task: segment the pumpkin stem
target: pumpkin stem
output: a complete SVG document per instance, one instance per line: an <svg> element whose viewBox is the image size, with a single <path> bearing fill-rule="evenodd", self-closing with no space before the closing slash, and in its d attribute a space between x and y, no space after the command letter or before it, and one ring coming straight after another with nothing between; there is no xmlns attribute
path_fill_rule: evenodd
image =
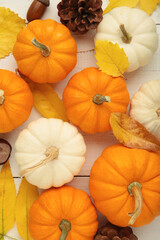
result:
<svg viewBox="0 0 160 240"><path fill-rule="evenodd" d="M130 35L126 30L124 24L121 24L120 27L122 33L123 33L122 37L121 37L123 42L127 44L129 44L131 42L132 38L132 36L130 36Z"/></svg>
<svg viewBox="0 0 160 240"><path fill-rule="evenodd" d="M62 232L62 233L59 240L66 240L68 233L71 229L71 223L67 220L64 219L60 222L59 227Z"/></svg>
<svg viewBox="0 0 160 240"><path fill-rule="evenodd" d="M133 182L128 186L128 190L129 194L135 198L135 207L134 212L130 213L127 214L131 217L131 218L128 224L131 225L133 225L139 216L141 212L142 208L143 200L142 193L141 188L142 190L142 185L138 182Z"/></svg>
<svg viewBox="0 0 160 240"><path fill-rule="evenodd" d="M160 109L159 107L156 111L158 117L160 117Z"/></svg>
<svg viewBox="0 0 160 240"><path fill-rule="evenodd" d="M40 49L41 52L44 57L48 57L50 55L50 51L51 52L49 47L43 44L38 42L34 37L31 41L34 46Z"/></svg>
<svg viewBox="0 0 160 240"><path fill-rule="evenodd" d="M45 154L48 160L50 161L58 157L58 148L54 146L50 146L46 151Z"/></svg>
<svg viewBox="0 0 160 240"><path fill-rule="evenodd" d="M3 104L5 99L4 95L4 91L0 89L0 105L2 105Z"/></svg>
<svg viewBox="0 0 160 240"><path fill-rule="evenodd" d="M58 156L59 151L57 147L53 146L51 146L46 150L45 154L46 158L42 160L38 163L34 165L31 167L27 168L20 172L20 175L23 176L29 172L30 172L40 167L45 165L49 162L57 158Z"/></svg>
<svg viewBox="0 0 160 240"><path fill-rule="evenodd" d="M100 105L104 102L109 102L107 103L111 102L111 98L108 96L104 96L100 94L96 94L93 98L93 100L92 100L95 104Z"/></svg>

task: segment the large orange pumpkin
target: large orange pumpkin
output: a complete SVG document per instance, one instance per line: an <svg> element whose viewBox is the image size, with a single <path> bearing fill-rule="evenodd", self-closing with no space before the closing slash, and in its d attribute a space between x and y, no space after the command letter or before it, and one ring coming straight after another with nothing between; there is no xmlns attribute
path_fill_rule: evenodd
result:
<svg viewBox="0 0 160 240"><path fill-rule="evenodd" d="M131 225L137 227L148 224L157 216L160 215L160 154L139 149L131 149L118 144L109 147L103 151L102 155L96 160L92 168L89 185L90 193L94 200L96 208L111 222L116 225L124 227L124 226Z"/></svg>
<svg viewBox="0 0 160 240"><path fill-rule="evenodd" d="M60 188L52 188L42 193L39 198L33 204L30 210L29 215L29 230L34 240L77 240L92 240L97 230L98 224L97 219L97 215L96 210L91 201L87 193L81 190L74 188L70 186L64 186Z"/></svg>
<svg viewBox="0 0 160 240"><path fill-rule="evenodd" d="M11 71L0 69L0 133L3 133L8 132L19 126L23 123L29 118L33 105L33 97L31 92L26 82L21 78Z"/></svg>
<svg viewBox="0 0 160 240"><path fill-rule="evenodd" d="M121 112L125 113L130 99L129 94L126 87L126 84L122 77L114 78L102 72L96 68L90 67L76 74L70 79L66 88L63 94L63 101L66 108L67 113L68 117L72 123L80 127L81 130L88 133L105 132L111 129L109 122L110 113L115 112Z"/></svg>
<svg viewBox="0 0 160 240"><path fill-rule="evenodd" d="M55 21L50 19L44 20L36 20L29 23L26 28L22 29L19 33L13 50L13 54L17 62L20 72L28 77L32 80L36 82L42 83L47 82L54 83L63 80L71 70L75 67L77 60L77 46L75 41L67 27Z"/></svg>

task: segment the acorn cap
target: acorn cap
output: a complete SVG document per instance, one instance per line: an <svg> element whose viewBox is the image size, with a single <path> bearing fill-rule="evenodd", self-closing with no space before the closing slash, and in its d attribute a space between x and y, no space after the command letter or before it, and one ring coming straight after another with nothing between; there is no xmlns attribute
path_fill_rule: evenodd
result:
<svg viewBox="0 0 160 240"><path fill-rule="evenodd" d="M50 4L50 0L36 0L42 3L43 4L48 7Z"/></svg>

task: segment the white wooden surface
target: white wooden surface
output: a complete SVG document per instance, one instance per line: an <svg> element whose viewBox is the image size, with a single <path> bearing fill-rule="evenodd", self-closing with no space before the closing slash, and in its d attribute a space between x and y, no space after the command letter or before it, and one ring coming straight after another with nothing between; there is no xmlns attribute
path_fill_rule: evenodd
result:
<svg viewBox="0 0 160 240"><path fill-rule="evenodd" d="M101 133L90 135L82 133L85 139L87 146L86 162L84 166L79 175L75 177L73 181L69 184L73 186L84 190L89 193L88 185L89 179L90 170L93 164L96 159L101 153L104 148L117 142L111 131L105 133ZM68 75L66 79L54 85L55 88L59 95L62 96L63 91L67 83L70 78L74 73L78 72L87 67L94 66L96 67L96 60L94 57L94 51L86 52L89 50L94 48L94 43L93 38L96 31L91 31L85 35L81 36L74 34L73 35L77 42L78 46L78 59L77 64L73 71ZM131 98L143 83L152 80L160 78L160 44L159 48L152 60L148 65L132 73L124 74L127 78L127 87L130 93ZM11 167L17 189L17 191L21 181L21 178L19 178L18 171L14 158L14 143L20 131L27 126L29 122L40 117L40 114L34 109L33 109L30 117L27 122L22 125L18 128L11 132L6 134L0 134L0 136L8 140L12 144L13 148L12 154L10 160ZM134 231L137 235L140 240L160 240L160 217L158 217L150 224L144 227L134 229ZM32 1L33 0L0 0L0 7L4 6L9 8L15 12L19 14L20 17L25 18L27 10ZM59 18L57 14L57 10L56 5L61 0L51 0L51 5L44 14L43 19L50 18L55 20L59 22ZM16 63L12 55L0 60L0 69L7 69L13 71L17 68ZM160 37L160 8L159 6L152 16L155 21L157 25L157 30ZM20 240L21 239L17 232L16 227L15 227L7 234ZM105 217L99 214L99 218L100 224L106 223ZM107 5L108 0L104 0L103 8Z"/></svg>

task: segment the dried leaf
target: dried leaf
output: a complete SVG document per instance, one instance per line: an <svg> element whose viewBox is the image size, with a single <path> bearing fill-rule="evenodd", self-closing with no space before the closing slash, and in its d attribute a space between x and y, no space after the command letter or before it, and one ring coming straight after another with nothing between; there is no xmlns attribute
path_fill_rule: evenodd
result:
<svg viewBox="0 0 160 240"><path fill-rule="evenodd" d="M110 0L110 2L107 7L104 11L103 14L105 14L112 10L114 8L122 6L127 6L132 8L138 6L140 9L145 11L148 15L151 15L156 8L157 8L157 4L160 4L160 0L118 0L120 1L116 0Z"/></svg>
<svg viewBox="0 0 160 240"><path fill-rule="evenodd" d="M0 174L0 240L3 240L6 234L13 226L15 222L15 209L16 197L16 193L15 186L11 171L10 166L8 161L2 168Z"/></svg>
<svg viewBox="0 0 160 240"><path fill-rule="evenodd" d="M114 8L122 6L127 6L132 8L137 6L137 5L139 1L140 0L117 0L119 1L115 0L110 0L110 2L107 7L104 11L103 14L105 14L112 10Z"/></svg>
<svg viewBox="0 0 160 240"><path fill-rule="evenodd" d="M33 94L34 102L34 104L36 108L44 117L49 118L57 118L67 122L69 121L67 116L65 108L61 100L56 92L53 88L52 85L45 83L47 84L39 84L32 81L27 77L24 75L17 69L16 71L29 85Z"/></svg>
<svg viewBox="0 0 160 240"><path fill-rule="evenodd" d="M28 227L28 215L30 208L35 200L37 199L39 195L38 192L38 188L34 186L27 182L25 178L24 178L21 183L17 197L16 202L16 211L15 209L16 214L16 218L17 228L20 236L25 240L30 240L32 239L29 232Z"/></svg>
<svg viewBox="0 0 160 240"><path fill-rule="evenodd" d="M0 7L0 58L2 58L9 55L9 53L11 53L13 49L14 44L16 40L17 35L21 29L25 27L25 20L20 18L20 17L9 9L8 9L4 7Z"/></svg>
<svg viewBox="0 0 160 240"><path fill-rule="evenodd" d="M132 148L145 149L151 151L160 151L160 142L157 138L147 131L147 129L141 124L127 115L122 113L112 113L110 117L110 124L112 128L113 132L113 133L115 136L120 142L121 143L128 147Z"/></svg>
<svg viewBox="0 0 160 240"><path fill-rule="evenodd" d="M117 43L113 44L113 43L106 40L105 41L97 40L95 42L95 50L96 54L95 56L97 60L97 64L99 67L99 69L106 73L115 77L122 76L123 76L124 71L125 72L129 65L128 58L125 53L123 49L121 49Z"/></svg>

